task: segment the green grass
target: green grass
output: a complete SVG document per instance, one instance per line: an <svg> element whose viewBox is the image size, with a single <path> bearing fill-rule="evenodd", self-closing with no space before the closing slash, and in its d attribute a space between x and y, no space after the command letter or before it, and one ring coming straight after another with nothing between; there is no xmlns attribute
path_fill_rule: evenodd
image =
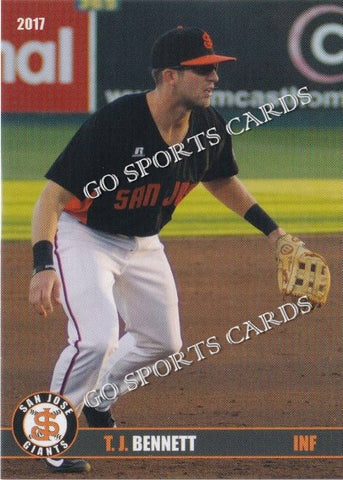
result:
<svg viewBox="0 0 343 480"><path fill-rule="evenodd" d="M243 182L262 206L273 218L289 232L300 234L305 233L333 233L342 231L341 182L336 180L290 179L250 179ZM219 203L200 184L182 203L175 212L174 221L169 223L162 232L166 236L256 234L257 230L248 223Z"/></svg>
<svg viewBox="0 0 343 480"><path fill-rule="evenodd" d="M296 128L273 128L259 127L233 138L234 147L242 178L342 178L341 143L341 132L339 128L324 129L300 127ZM2 172L4 180L37 180L42 179L46 171L76 131L80 124L74 123L57 125L49 124L3 124L2 129Z"/></svg>
<svg viewBox="0 0 343 480"><path fill-rule="evenodd" d="M233 138L235 152L240 169L240 177L260 203L286 230L296 233L324 233L341 231L342 222L341 186L339 180L342 176L341 141L341 130L337 128L316 128L298 127L270 128L263 126L242 134ZM3 226L3 239L27 239L30 235L30 224L33 206L44 184L43 178L46 171L76 131L81 122L74 119L71 123L55 123L52 119L42 122L31 123L27 121L2 124ZM162 236L187 235L251 234L257 232L250 225L218 203L203 187L199 185L182 203L175 212L173 221L162 232Z"/></svg>
<svg viewBox="0 0 343 480"><path fill-rule="evenodd" d="M42 124L28 125L2 125L2 172L4 180L35 180L42 179L46 171L66 145L78 128L78 124L64 124L56 126Z"/></svg>
<svg viewBox="0 0 343 480"><path fill-rule="evenodd" d="M334 178L342 178L342 130L338 128L334 129L310 128L299 127L295 128L285 128L281 129L275 128L268 129L265 127L252 130L234 138L234 147L240 169L241 178L311 178L315 179Z"/></svg>
<svg viewBox="0 0 343 480"><path fill-rule="evenodd" d="M336 233L341 231L342 225L341 184L339 180L287 179L252 179L243 181L263 207L288 231L299 234L304 233ZM162 232L162 236L222 235L255 234L258 232L237 215L231 212L208 193L203 186L198 185L175 211L174 220L168 224ZM5 181L3 187L3 240L26 239L30 238L30 222L34 204L44 186L44 181Z"/></svg>

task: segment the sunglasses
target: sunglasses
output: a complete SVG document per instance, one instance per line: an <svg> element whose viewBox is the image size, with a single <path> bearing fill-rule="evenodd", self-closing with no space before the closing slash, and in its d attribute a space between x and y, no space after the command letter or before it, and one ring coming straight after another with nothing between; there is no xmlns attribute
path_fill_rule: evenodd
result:
<svg viewBox="0 0 343 480"><path fill-rule="evenodd" d="M214 71L217 72L218 70L218 64L212 64L208 65L188 66L184 66L168 67L177 70L184 71L188 70L191 71L196 74L202 76L206 76L210 74Z"/></svg>

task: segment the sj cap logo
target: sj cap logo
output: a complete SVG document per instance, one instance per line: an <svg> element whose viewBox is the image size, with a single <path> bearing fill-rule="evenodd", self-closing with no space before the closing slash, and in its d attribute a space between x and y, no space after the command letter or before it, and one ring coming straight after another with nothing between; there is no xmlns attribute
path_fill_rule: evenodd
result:
<svg viewBox="0 0 343 480"><path fill-rule="evenodd" d="M212 40L210 36L207 32L204 32L202 36L203 40L203 45L204 43L205 48L210 49L214 48L213 47L213 43Z"/></svg>
<svg viewBox="0 0 343 480"><path fill-rule="evenodd" d="M78 423L76 414L71 404L63 397L57 394L49 392L41 392L30 395L21 402L16 409L13 417L12 428L13 434L16 441L20 448L30 455L37 457L49 457L60 454L70 448L76 438Z"/></svg>

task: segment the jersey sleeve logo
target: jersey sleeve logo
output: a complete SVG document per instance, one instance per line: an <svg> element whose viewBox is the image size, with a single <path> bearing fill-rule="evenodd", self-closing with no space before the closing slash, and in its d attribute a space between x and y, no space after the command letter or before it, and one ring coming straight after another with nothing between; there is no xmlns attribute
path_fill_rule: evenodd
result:
<svg viewBox="0 0 343 480"><path fill-rule="evenodd" d="M132 157L144 157L145 155L144 151L144 147L142 146L138 146L137 148L136 146L133 154Z"/></svg>

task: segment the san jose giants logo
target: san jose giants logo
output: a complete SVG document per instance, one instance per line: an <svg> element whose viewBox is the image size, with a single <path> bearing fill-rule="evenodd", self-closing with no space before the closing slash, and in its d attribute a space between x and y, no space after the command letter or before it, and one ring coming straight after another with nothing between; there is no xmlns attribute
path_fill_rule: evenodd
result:
<svg viewBox="0 0 343 480"><path fill-rule="evenodd" d="M76 438L78 423L76 414L71 404L61 395L49 392L40 392L31 395L22 400L15 411L12 424L14 437L20 448L30 455L38 457L49 457L60 454L70 448Z"/></svg>

